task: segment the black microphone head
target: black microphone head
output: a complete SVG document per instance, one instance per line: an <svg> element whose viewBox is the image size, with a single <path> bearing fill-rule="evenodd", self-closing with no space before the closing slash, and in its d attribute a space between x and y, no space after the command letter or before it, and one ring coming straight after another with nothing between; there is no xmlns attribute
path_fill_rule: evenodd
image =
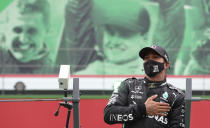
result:
<svg viewBox="0 0 210 128"><path fill-rule="evenodd" d="M58 116L59 112L58 109L54 114L54 116Z"/></svg>

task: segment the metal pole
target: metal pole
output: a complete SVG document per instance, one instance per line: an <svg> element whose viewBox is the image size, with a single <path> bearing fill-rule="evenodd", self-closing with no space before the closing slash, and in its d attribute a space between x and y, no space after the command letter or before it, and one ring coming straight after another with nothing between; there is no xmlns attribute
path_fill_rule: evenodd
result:
<svg viewBox="0 0 210 128"><path fill-rule="evenodd" d="M73 119L74 123L74 128L80 128L80 119L79 114L80 116L79 111L79 102L80 98L79 89L79 78L73 78L73 97L72 95L73 99L75 99L73 102L72 100L73 104L73 118L74 120Z"/></svg>
<svg viewBox="0 0 210 128"><path fill-rule="evenodd" d="M69 122L71 113L71 109L68 109L68 111L66 123L66 128L70 127L69 126Z"/></svg>
<svg viewBox="0 0 210 128"><path fill-rule="evenodd" d="M186 128L190 128L190 124L191 112L191 105L192 91L192 78L187 78L186 81L186 85L185 100L185 124Z"/></svg>
<svg viewBox="0 0 210 128"><path fill-rule="evenodd" d="M5 79L5 76L3 74L2 79L2 89L1 94L4 95L5 93L5 81L4 83ZM4 68L4 67L3 66L3 68Z"/></svg>

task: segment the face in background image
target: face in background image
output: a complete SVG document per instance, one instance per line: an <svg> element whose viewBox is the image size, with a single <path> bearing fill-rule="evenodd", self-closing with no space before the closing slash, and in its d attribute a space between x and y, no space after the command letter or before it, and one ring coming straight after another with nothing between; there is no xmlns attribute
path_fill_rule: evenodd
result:
<svg viewBox="0 0 210 128"><path fill-rule="evenodd" d="M196 26L197 28L197 30L195 30L195 34L194 39L197 45L198 46L193 49L193 55L200 65L201 65L205 68L208 67L209 69L209 66L206 66L210 64L210 54L209 56L210 50L209 51L210 45L210 0L203 0L202 2L203 6L201 7L204 7L200 9L202 13L202 20L200 19L197 21L200 26ZM203 57L200 57L201 56Z"/></svg>
<svg viewBox="0 0 210 128"><path fill-rule="evenodd" d="M143 34L142 36L140 32L134 29L129 29L125 27L114 25L106 25L104 26L103 43L103 48L106 59L111 62L116 64L120 64L127 63L130 61L135 60L139 58L137 53L141 47L144 47L145 43L146 45Z"/></svg>
<svg viewBox="0 0 210 128"><path fill-rule="evenodd" d="M93 13L94 21L95 24L103 28L102 41L100 41L102 45L101 46L105 60L112 64L117 64L138 63L139 56L138 55L139 50L149 44L145 42L145 40L150 27L150 18L149 13L146 7L143 2L132 0L98 0L94 0Z"/></svg>
<svg viewBox="0 0 210 128"><path fill-rule="evenodd" d="M29 62L33 60L39 59L39 54L43 47L43 45L46 34L47 31L43 20L43 16L41 13L35 12L35 13L17 14L17 16L13 17L8 25L8 30L6 38L7 44L8 49L17 60L24 63Z"/></svg>

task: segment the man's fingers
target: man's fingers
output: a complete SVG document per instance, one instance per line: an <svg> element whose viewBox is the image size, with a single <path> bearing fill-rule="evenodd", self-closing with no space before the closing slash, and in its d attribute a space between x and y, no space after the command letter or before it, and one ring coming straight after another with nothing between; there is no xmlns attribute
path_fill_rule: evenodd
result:
<svg viewBox="0 0 210 128"><path fill-rule="evenodd" d="M148 98L145 103L147 104L148 103L151 101L152 101L159 95L156 95L158 94L154 95Z"/></svg>
<svg viewBox="0 0 210 128"><path fill-rule="evenodd" d="M153 95L147 99L152 100L153 100L159 95L155 94L157 95Z"/></svg>
<svg viewBox="0 0 210 128"><path fill-rule="evenodd" d="M159 109L157 110L158 114L160 111L161 113L165 112L169 112L171 110L169 109Z"/></svg>
<svg viewBox="0 0 210 128"><path fill-rule="evenodd" d="M169 106L158 106L158 109L171 109L171 107Z"/></svg>
<svg viewBox="0 0 210 128"><path fill-rule="evenodd" d="M157 115L162 116L167 116L167 114L163 113L157 113Z"/></svg>
<svg viewBox="0 0 210 128"><path fill-rule="evenodd" d="M157 105L162 106L171 106L167 103L164 103L158 102Z"/></svg>
<svg viewBox="0 0 210 128"><path fill-rule="evenodd" d="M164 106L163 103L159 104L159 106L157 106L157 111L160 112L166 112L170 111L171 107L166 103L165 102Z"/></svg>

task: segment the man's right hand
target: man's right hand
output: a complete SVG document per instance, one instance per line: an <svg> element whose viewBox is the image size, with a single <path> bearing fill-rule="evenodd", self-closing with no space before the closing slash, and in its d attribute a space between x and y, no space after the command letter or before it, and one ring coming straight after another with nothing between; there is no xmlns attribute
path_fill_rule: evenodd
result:
<svg viewBox="0 0 210 128"><path fill-rule="evenodd" d="M169 104L167 103L155 102L154 100L157 96L158 95L154 95L150 97L149 97L144 104L145 104L146 108L147 115L151 115L149 116L156 115L163 116L167 116L166 112L170 111L171 108Z"/></svg>

